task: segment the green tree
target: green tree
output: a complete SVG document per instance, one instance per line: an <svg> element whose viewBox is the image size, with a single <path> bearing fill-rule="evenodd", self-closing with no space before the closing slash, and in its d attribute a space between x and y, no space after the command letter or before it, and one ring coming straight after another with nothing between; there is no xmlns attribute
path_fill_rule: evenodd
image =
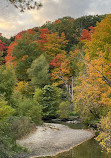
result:
<svg viewBox="0 0 111 158"><path fill-rule="evenodd" d="M36 91L35 92L34 97L33 97L35 102L41 103L42 101L42 89L38 88L34 90Z"/></svg>
<svg viewBox="0 0 111 158"><path fill-rule="evenodd" d="M14 87L16 83L16 79L14 71L12 67L7 67L7 68L4 66L0 66L0 94L4 94L7 101L9 102L12 94L13 92Z"/></svg>
<svg viewBox="0 0 111 158"><path fill-rule="evenodd" d="M84 29L89 29L90 25L91 26L95 27L97 23L97 22L101 22L101 20L102 20L107 16L105 15L93 15L95 16L91 15L87 15L89 16L83 16L79 18L75 19L74 24L76 29L78 29L81 34L81 31Z"/></svg>
<svg viewBox="0 0 111 158"><path fill-rule="evenodd" d="M57 112L59 105L59 104L61 100L61 93L62 93L61 89L56 87L57 86L47 85L43 88L42 87L42 91L39 89L37 89L35 93L34 98L37 102L39 102L40 105L42 105L42 115L44 119L56 118L55 117L57 116Z"/></svg>
<svg viewBox="0 0 111 158"><path fill-rule="evenodd" d="M52 118L57 116L57 111L59 106L60 100L60 92L58 88L54 86L47 85L43 88L42 99L42 104L43 114L43 118Z"/></svg>
<svg viewBox="0 0 111 158"><path fill-rule="evenodd" d="M14 109L8 105L8 103L5 99L3 95L0 95L0 121L2 121L9 117L10 116L14 113Z"/></svg>
<svg viewBox="0 0 111 158"><path fill-rule="evenodd" d="M24 117L22 116L25 116L31 118L32 121L36 124L40 124L41 122L41 111L42 113L41 107L39 103L34 101L34 100L30 98L31 99L27 98L29 99L25 98L22 98L18 100L18 104L16 108L16 115Z"/></svg>
<svg viewBox="0 0 111 158"><path fill-rule="evenodd" d="M14 155L15 151L14 151L16 144L14 139L13 138L13 134L11 133L12 131L11 132L11 127L8 121L11 116L12 118L13 113L14 115L15 110L16 109L14 109L10 106L9 106L7 101L5 100L4 96L0 94L0 158L2 158L7 157L7 158L13 155Z"/></svg>
<svg viewBox="0 0 111 158"><path fill-rule="evenodd" d="M69 118L69 117L71 110L71 103L68 101L65 101L61 102L59 106L59 110L57 112L60 118L65 119Z"/></svg>
<svg viewBox="0 0 111 158"><path fill-rule="evenodd" d="M46 60L45 56L42 54L41 56L33 61L31 66L28 70L29 77L31 78L31 81L34 86L41 88L45 86L45 85L49 83L49 72L48 74L49 70L49 65Z"/></svg>
<svg viewBox="0 0 111 158"><path fill-rule="evenodd" d="M27 72L27 69L30 68L31 65L33 60L35 60L41 53L40 49L38 47L36 39L36 35L25 33L21 38L16 41L16 45L13 50L12 56L15 58L14 61L16 63L15 70L16 75L18 80L25 80L25 81L29 80Z"/></svg>
<svg viewBox="0 0 111 158"><path fill-rule="evenodd" d="M0 121L0 158L2 158L6 157L7 158L12 156L13 154L14 156L14 150L13 149L15 146L15 142L11 136L10 137L11 129L9 123L6 121L1 123Z"/></svg>

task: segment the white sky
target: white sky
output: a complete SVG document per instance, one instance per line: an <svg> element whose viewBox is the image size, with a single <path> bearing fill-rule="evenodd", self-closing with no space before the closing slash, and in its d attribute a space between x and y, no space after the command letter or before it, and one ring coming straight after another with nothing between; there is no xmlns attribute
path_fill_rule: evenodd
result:
<svg viewBox="0 0 111 158"><path fill-rule="evenodd" d="M74 18L80 17L80 16L92 14L92 15L101 14L107 14L111 13L111 0L41 0L42 4L43 2L43 7L39 10L26 11L25 13L20 13L19 10L10 5L7 6L6 0L0 0L0 33L4 34L2 35L8 37L9 37L14 35L21 31L26 29L35 27L40 26L46 22L47 21L53 21L59 18L66 16L70 16Z"/></svg>

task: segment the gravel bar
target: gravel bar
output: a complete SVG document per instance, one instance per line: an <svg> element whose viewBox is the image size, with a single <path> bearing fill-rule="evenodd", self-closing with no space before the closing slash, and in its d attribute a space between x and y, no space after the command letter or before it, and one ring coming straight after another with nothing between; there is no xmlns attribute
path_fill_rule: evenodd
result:
<svg viewBox="0 0 111 158"><path fill-rule="evenodd" d="M17 141L18 144L29 149L30 153L32 156L28 157L30 158L34 157L32 158L40 157L57 155L57 154L70 149L93 137L94 137L94 132L88 130L78 129L72 129L64 125L51 123L45 123L41 126L37 126L37 128L35 132L29 135L25 138Z"/></svg>

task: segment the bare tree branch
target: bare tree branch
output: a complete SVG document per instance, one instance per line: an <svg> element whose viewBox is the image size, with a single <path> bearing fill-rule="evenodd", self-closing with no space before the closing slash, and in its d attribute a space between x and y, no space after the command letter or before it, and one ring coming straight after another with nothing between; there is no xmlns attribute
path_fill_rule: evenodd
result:
<svg viewBox="0 0 111 158"><path fill-rule="evenodd" d="M36 0L8 0L9 2L17 8L19 8L21 12L24 12L27 8L28 10L33 9L40 9L38 8L42 7L42 3Z"/></svg>

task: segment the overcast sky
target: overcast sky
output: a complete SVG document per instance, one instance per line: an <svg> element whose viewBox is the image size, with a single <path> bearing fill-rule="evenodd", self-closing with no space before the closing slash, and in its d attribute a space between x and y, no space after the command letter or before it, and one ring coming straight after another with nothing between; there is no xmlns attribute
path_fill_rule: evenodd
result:
<svg viewBox="0 0 111 158"><path fill-rule="evenodd" d="M85 15L107 14L111 13L111 0L41 0L42 4L43 2L43 7L39 10L25 11L25 13L20 13L20 11L9 4L7 6L7 1L9 0L0 0L0 33L4 34L2 35L8 37L15 35L19 32L26 29L35 27L36 26L40 26L46 22L47 21L53 21L61 17L68 16L75 18Z"/></svg>

